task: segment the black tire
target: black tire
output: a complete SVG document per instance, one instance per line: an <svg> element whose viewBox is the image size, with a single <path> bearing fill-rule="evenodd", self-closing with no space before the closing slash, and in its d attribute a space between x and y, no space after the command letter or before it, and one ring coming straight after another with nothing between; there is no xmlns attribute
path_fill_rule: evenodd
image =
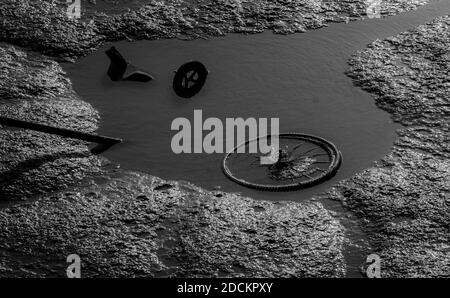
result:
<svg viewBox="0 0 450 298"><path fill-rule="evenodd" d="M173 82L173 89L177 95L183 98L190 98L194 96L201 91L206 81L208 75L208 71L204 65L200 62L196 61L192 61L184 64L178 69L175 75ZM189 82L193 82L193 86L189 86Z"/></svg>

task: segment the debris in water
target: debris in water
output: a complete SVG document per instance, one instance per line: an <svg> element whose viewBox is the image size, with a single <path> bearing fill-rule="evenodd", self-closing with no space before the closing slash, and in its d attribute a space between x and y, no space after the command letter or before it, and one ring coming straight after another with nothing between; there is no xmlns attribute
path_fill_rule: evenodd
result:
<svg viewBox="0 0 450 298"><path fill-rule="evenodd" d="M205 66L201 63L197 61L192 61L182 65L176 72L173 82L173 88L176 94L181 97L186 98L190 98L197 94L202 89L207 78L208 72Z"/></svg>
<svg viewBox="0 0 450 298"><path fill-rule="evenodd" d="M112 47L104 53L110 58L111 62L107 73L109 77L110 77L112 81L118 81L123 80L127 81L148 82L154 78L149 74L139 69L125 60L123 56L120 53L115 47Z"/></svg>

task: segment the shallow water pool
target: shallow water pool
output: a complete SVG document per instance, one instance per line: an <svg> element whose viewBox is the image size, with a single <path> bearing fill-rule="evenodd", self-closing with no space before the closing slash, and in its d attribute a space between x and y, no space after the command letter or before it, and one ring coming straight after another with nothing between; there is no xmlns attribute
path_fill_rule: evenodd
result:
<svg viewBox="0 0 450 298"><path fill-rule="evenodd" d="M326 190L333 184L370 166L389 152L396 137L396 126L387 113L377 108L372 97L352 84L352 80L345 76L349 56L377 38L385 38L450 12L449 1L436 1L417 11L383 19L366 20L345 24L333 24L326 28L302 34L284 36L267 33L247 36L231 34L225 37L194 41L164 40L114 43L121 53L134 64L150 72L157 79L149 83L113 82L106 76L109 61L104 52L111 44L73 65L64 65L78 93L101 112L101 126L98 133L124 138L126 141L103 154L126 169L143 171L166 179L185 180L210 189L220 186L224 191L236 191L257 198L280 200L301 200ZM203 118L214 117L224 120L228 117L280 118L280 132L297 132L317 135L334 143L344 155L344 161L338 174L330 180L317 186L300 191L284 193L270 193L248 189L229 181L222 172L220 164L224 154L174 154L171 149L171 139L176 132L171 131L171 122L178 117L187 117L193 124L193 112L196 108L203 110ZM171 88L174 70L188 60L201 60L210 71L205 87L196 97L187 100L177 97Z"/></svg>

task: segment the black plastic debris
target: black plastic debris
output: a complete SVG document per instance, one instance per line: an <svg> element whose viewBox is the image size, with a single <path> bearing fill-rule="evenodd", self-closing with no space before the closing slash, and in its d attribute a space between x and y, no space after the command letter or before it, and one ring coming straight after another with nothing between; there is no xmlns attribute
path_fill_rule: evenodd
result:
<svg viewBox="0 0 450 298"><path fill-rule="evenodd" d="M148 82L154 78L149 74L126 61L125 59L115 47L112 47L104 53L110 58L111 63L107 73L112 81L118 81L123 80L127 81Z"/></svg>
<svg viewBox="0 0 450 298"><path fill-rule="evenodd" d="M206 81L208 75L208 71L204 65L200 62L196 61L192 61L184 64L177 70L173 82L173 88L176 94L181 97L186 98L190 98L196 95L203 87Z"/></svg>

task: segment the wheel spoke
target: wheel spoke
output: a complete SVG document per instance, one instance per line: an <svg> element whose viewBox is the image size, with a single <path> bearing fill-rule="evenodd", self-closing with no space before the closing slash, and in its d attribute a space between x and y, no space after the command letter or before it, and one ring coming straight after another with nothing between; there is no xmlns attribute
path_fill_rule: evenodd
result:
<svg viewBox="0 0 450 298"><path fill-rule="evenodd" d="M301 175L308 178L308 179L312 179L312 177L304 173L301 173Z"/></svg>
<svg viewBox="0 0 450 298"><path fill-rule="evenodd" d="M301 142L301 143L295 146L290 152L292 153L299 148L305 143L303 142Z"/></svg>
<svg viewBox="0 0 450 298"><path fill-rule="evenodd" d="M192 71L192 72L188 79L190 80L188 81L195 82L197 81L195 79L194 81L194 76L198 73L194 71Z"/></svg>
<svg viewBox="0 0 450 298"><path fill-rule="evenodd" d="M246 186L259 189L272 190L295 189L309 186L316 182L320 182L331 176L332 171L338 167L339 163L333 161L338 161L340 157L335 147L327 142L319 138L314 139L314 136L307 136L301 135L295 136L296 140L295 142L293 134L280 134L280 152L282 159L275 164L263 165L259 162L263 154L246 154L246 156L238 157L225 166L225 170L229 165L237 175L227 175L235 181ZM240 178L238 174L242 175Z"/></svg>
<svg viewBox="0 0 450 298"><path fill-rule="evenodd" d="M331 162L323 161L316 161L312 164L328 164Z"/></svg>
<svg viewBox="0 0 450 298"><path fill-rule="evenodd" d="M189 88L189 79L186 73L185 76L183 78L183 87L185 88Z"/></svg>
<svg viewBox="0 0 450 298"><path fill-rule="evenodd" d="M310 149L305 152L301 153L301 155L305 155L318 149L318 147L313 147L315 148Z"/></svg>

